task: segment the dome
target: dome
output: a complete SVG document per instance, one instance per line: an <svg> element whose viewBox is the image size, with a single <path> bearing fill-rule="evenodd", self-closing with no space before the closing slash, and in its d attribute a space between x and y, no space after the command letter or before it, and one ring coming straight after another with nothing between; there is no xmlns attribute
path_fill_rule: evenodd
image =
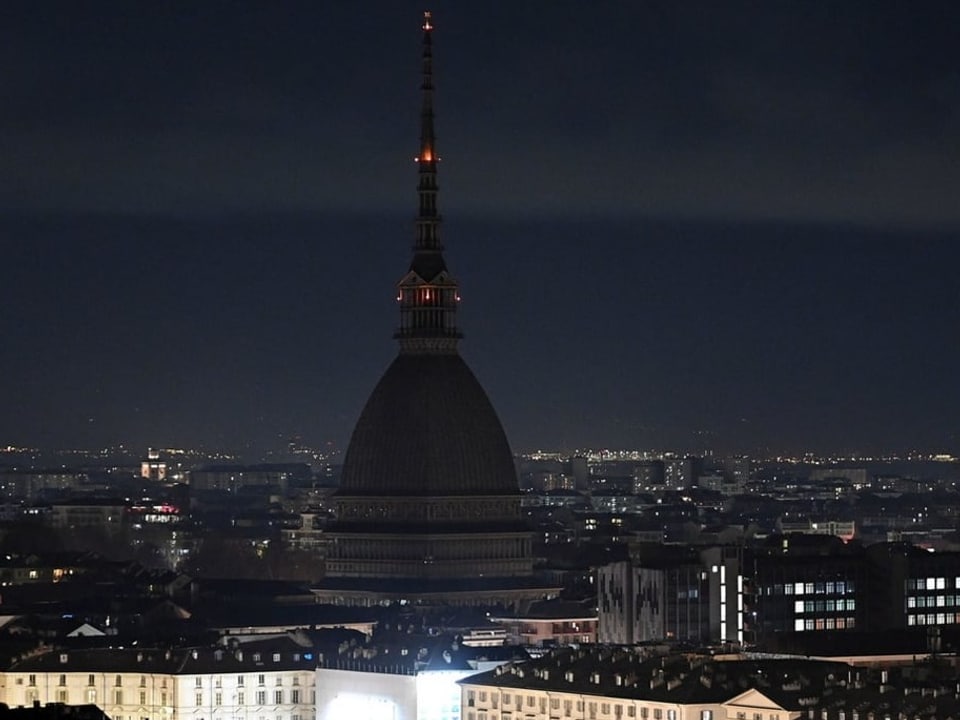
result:
<svg viewBox="0 0 960 720"><path fill-rule="evenodd" d="M359 418L346 453L338 495L419 496L518 495L518 485L511 451L499 419L485 392L468 366L458 354L415 354L399 353L375 388Z"/></svg>

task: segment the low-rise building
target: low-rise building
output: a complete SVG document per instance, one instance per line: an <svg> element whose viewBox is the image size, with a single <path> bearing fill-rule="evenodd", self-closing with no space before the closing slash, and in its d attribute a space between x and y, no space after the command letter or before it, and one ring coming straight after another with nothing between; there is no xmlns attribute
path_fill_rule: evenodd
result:
<svg viewBox="0 0 960 720"><path fill-rule="evenodd" d="M48 650L18 660L0 674L0 701L13 708L56 703L67 705L89 704L98 706L114 720L257 720L268 717L272 720L312 720L315 715L315 678L316 659L312 648L302 646L287 637L243 645L171 649L103 648L80 650Z"/></svg>

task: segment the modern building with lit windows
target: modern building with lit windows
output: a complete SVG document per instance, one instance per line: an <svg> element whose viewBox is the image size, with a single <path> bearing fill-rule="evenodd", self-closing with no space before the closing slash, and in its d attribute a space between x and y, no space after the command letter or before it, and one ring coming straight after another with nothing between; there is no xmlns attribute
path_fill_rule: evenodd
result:
<svg viewBox="0 0 960 720"><path fill-rule="evenodd" d="M697 643L743 642L745 629L744 580L742 573L742 552L739 548L650 545L634 546L631 559L598 568L597 577L599 616L598 642L624 644L663 640Z"/></svg>
<svg viewBox="0 0 960 720"><path fill-rule="evenodd" d="M867 610L864 598L870 571L861 547L846 545L835 537L783 536L782 546L751 550L747 574L749 578L748 611L754 629L747 641L762 642L773 633L784 632L840 630L857 630L866 628Z"/></svg>
<svg viewBox="0 0 960 720"><path fill-rule="evenodd" d="M890 628L939 627L960 625L960 552L933 552L905 543L879 543L866 548L872 570L870 595L873 606L872 618L875 625Z"/></svg>

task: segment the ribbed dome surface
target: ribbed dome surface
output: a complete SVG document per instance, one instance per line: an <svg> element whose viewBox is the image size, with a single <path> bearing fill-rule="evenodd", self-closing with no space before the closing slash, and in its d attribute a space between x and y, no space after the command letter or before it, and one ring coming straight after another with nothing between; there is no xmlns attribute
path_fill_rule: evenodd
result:
<svg viewBox="0 0 960 720"><path fill-rule="evenodd" d="M372 393L356 425L345 458L338 495L430 496L459 495L501 495L518 493L518 485L511 452L499 419L485 392L463 359L458 354L410 354L400 353L390 366Z"/></svg>

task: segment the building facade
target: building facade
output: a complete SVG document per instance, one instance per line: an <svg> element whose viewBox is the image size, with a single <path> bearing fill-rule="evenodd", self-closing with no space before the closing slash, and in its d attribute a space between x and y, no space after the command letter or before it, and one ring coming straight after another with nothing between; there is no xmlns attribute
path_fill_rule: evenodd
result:
<svg viewBox="0 0 960 720"><path fill-rule="evenodd" d="M19 660L3 673L0 688L1 701L11 708L58 703L67 705L96 704L114 720L169 720L174 717L189 720L312 720L315 716L315 659L311 650L290 641L273 640L238 647L196 648L175 650L115 648L44 652Z"/></svg>

